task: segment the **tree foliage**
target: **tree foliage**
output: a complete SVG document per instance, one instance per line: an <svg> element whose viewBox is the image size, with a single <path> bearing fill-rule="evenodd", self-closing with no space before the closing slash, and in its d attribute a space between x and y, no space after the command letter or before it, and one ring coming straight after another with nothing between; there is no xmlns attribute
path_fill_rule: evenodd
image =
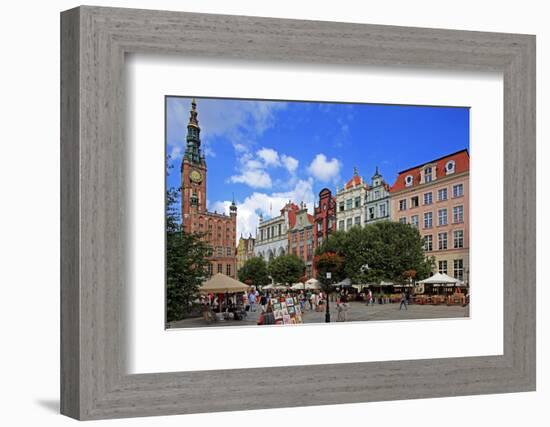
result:
<svg viewBox="0 0 550 427"><path fill-rule="evenodd" d="M201 239L202 235L185 233L181 224L178 206L179 198L179 190L170 188L167 192L166 233L166 299L167 321L170 322L183 319L189 311L193 301L198 297L198 289L206 276L208 262L206 258L208 250L206 243Z"/></svg>
<svg viewBox="0 0 550 427"><path fill-rule="evenodd" d="M338 231L332 234L317 250L317 255L328 253L336 253L344 259L344 275L359 283L378 282L382 280L389 280L398 283L403 283L414 269L416 279L422 279L428 277L433 267L433 258L426 258L424 251L424 243L417 229L410 225L387 221L381 221L362 227L354 227L347 231ZM361 267L368 265L368 271Z"/></svg>
<svg viewBox="0 0 550 427"><path fill-rule="evenodd" d="M297 256L292 254L287 255L282 255L272 259L269 263L268 268L268 272L276 283L282 283L288 285L295 283L304 275L305 268L305 264L303 260Z"/></svg>
<svg viewBox="0 0 550 427"><path fill-rule="evenodd" d="M329 291L332 284L345 279L344 259L339 255L334 252L324 252L314 257L314 263L317 273L317 278L323 286L326 291ZM330 273L331 277L327 279L327 273Z"/></svg>
<svg viewBox="0 0 550 427"><path fill-rule="evenodd" d="M245 283L249 285L260 286L268 285L271 281L268 274L267 263L260 257L254 257L247 260L238 272L238 276L240 281Z"/></svg>

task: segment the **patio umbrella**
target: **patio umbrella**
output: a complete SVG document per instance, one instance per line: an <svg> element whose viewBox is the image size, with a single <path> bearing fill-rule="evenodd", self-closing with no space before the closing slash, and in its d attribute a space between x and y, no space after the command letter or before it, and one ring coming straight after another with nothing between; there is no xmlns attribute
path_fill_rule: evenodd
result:
<svg viewBox="0 0 550 427"><path fill-rule="evenodd" d="M333 286L338 287L351 287L352 285L351 279L347 278L336 284Z"/></svg>
<svg viewBox="0 0 550 427"><path fill-rule="evenodd" d="M437 273L432 276L426 279L416 282L418 283L431 285L437 289L437 294L440 295L440 287L452 287L456 286L459 281L443 273Z"/></svg>
<svg viewBox="0 0 550 427"><path fill-rule="evenodd" d="M456 286L459 281L443 273L437 273L432 276L426 279L417 282L417 283L430 284L436 286Z"/></svg>
<svg viewBox="0 0 550 427"><path fill-rule="evenodd" d="M199 292L204 293L232 293L245 292L249 289L248 285L232 278L226 275L221 273L217 273L211 278L200 286Z"/></svg>

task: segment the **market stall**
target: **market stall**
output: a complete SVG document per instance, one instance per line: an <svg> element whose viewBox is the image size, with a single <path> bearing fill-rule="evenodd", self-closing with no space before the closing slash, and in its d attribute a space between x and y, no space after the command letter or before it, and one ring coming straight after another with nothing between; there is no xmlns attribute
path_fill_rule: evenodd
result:
<svg viewBox="0 0 550 427"><path fill-rule="evenodd" d="M422 304L435 304L433 305L444 304L450 305L457 304L464 304L465 296L461 291L460 287L461 283L458 279L453 278L443 273L437 273L426 279L417 282L417 285L420 285L423 291L422 294L415 296L415 302Z"/></svg>
<svg viewBox="0 0 550 427"><path fill-rule="evenodd" d="M230 308L240 306L239 301L243 301L237 297L237 294L241 294L245 293L249 290L250 286L221 273L217 273L208 280L204 282L199 288L199 292L204 295L208 295L209 305L212 305L214 300L217 298L218 311L221 313L223 309L227 310Z"/></svg>

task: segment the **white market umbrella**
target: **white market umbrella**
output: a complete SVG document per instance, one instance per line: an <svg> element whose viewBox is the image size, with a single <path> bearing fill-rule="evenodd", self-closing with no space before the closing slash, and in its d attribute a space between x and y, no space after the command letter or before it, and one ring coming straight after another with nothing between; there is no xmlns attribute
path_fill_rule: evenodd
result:
<svg viewBox="0 0 550 427"><path fill-rule="evenodd" d="M321 288L320 283L317 279L312 278L312 279L307 280L305 284L305 289L312 290L317 290Z"/></svg>
<svg viewBox="0 0 550 427"><path fill-rule="evenodd" d="M430 284L436 286L453 286L457 285L459 281L443 273L437 273L432 276L426 279L416 282L423 284Z"/></svg>
<svg viewBox="0 0 550 427"><path fill-rule="evenodd" d="M305 289L305 284L301 283L294 283L290 288L293 290L301 290Z"/></svg>
<svg viewBox="0 0 550 427"><path fill-rule="evenodd" d="M340 282L333 285L335 287L351 287L352 285L351 279L350 278L346 278Z"/></svg>

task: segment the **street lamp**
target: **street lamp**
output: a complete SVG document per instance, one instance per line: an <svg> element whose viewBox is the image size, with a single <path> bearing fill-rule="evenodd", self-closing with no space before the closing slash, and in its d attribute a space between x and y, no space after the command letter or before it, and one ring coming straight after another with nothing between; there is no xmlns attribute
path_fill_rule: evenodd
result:
<svg viewBox="0 0 550 427"><path fill-rule="evenodd" d="M331 272L327 272L326 275L327 280L326 297L326 304L325 321L326 323L330 323L329 298L329 294L330 286L332 285L331 280L332 282L332 277Z"/></svg>

